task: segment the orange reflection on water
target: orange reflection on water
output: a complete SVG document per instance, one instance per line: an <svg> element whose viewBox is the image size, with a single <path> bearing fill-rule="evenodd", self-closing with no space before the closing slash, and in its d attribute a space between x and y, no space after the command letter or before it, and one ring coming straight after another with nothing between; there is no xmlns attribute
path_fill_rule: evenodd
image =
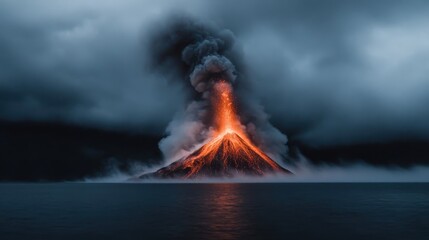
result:
<svg viewBox="0 0 429 240"><path fill-rule="evenodd" d="M242 207L243 199L241 195L237 184L210 184L207 188L207 195L206 195L202 205L202 219L204 222L204 227L201 238L206 239L241 239L246 235L246 231L248 231L248 223L246 219L243 215L243 211Z"/></svg>

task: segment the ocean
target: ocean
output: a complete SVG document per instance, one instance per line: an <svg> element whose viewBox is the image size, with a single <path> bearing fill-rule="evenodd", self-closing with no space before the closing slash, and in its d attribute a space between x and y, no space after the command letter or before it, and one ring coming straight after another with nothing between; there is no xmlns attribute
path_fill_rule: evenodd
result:
<svg viewBox="0 0 429 240"><path fill-rule="evenodd" d="M189 184L81 183L2 183L0 187L0 240L19 239L43 240L52 239L206 239L384 239L394 240L429 239L429 183L249 183Z"/></svg>

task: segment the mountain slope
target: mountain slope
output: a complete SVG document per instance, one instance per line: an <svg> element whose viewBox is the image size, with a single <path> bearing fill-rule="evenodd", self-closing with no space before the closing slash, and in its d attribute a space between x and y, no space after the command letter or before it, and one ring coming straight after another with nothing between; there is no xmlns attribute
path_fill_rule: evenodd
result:
<svg viewBox="0 0 429 240"><path fill-rule="evenodd" d="M228 132L208 142L199 149L187 157L173 163L152 173L142 175L138 178L186 178L209 177L231 177L235 175L245 175L260 176L271 173L291 173L282 167L260 150L245 140L236 133L232 132Z"/></svg>

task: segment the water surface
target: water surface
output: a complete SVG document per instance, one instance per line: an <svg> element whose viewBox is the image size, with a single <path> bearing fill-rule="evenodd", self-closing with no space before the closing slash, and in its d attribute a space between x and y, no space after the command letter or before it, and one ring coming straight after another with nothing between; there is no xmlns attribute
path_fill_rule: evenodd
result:
<svg viewBox="0 0 429 240"><path fill-rule="evenodd" d="M323 184L304 183L248 184L108 184L63 183L59 184L0 184L0 239L196 239L366 239L428 239L429 233L429 183L410 183L402 184L394 183L360 184L356 183L344 184L329 183Z"/></svg>

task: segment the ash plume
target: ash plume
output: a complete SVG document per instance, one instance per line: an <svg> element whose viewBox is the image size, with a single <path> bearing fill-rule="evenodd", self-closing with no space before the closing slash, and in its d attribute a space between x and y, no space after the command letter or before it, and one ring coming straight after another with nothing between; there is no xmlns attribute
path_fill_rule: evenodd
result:
<svg viewBox="0 0 429 240"><path fill-rule="evenodd" d="M239 86L237 82L244 80L243 61L239 47L232 32L226 29L219 29L213 26L188 17L181 16L170 19L161 27L155 30L153 36L149 42L148 47L151 58L148 67L170 81L182 81L185 86L191 90L189 95L190 99L187 107L183 110L178 112L175 118L171 121L166 130L167 136L160 141L159 146L167 162L171 162L189 154L204 142L210 134L210 118L212 111L209 101L212 87L219 80L228 81L235 89ZM264 110L253 98L250 92L242 90L235 100L240 109L240 120L246 132L255 144L276 160L283 160L287 152L287 137L269 123L269 117Z"/></svg>
<svg viewBox="0 0 429 240"><path fill-rule="evenodd" d="M185 84L194 86L197 91L201 92L199 86L201 84L206 85L215 78L223 77L226 80L233 82L236 76L236 68L239 61L240 55L235 43L235 38L232 32L226 29L220 30L215 27L185 16L177 16L170 19L163 25L159 28L155 29L153 36L148 43L148 49L151 58L148 67L152 69L173 81L178 80L185 80ZM206 83L200 82L205 80Z"/></svg>

